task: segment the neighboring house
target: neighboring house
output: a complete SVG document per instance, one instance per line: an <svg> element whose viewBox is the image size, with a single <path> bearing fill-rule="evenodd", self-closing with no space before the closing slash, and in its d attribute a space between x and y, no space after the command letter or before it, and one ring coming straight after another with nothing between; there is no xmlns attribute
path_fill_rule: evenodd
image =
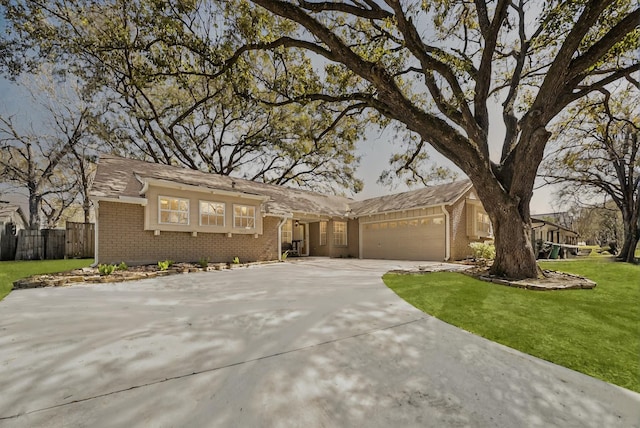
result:
<svg viewBox="0 0 640 428"><path fill-rule="evenodd" d="M565 212L556 212L536 214L532 217L532 221L535 216L535 219L544 220L555 224L570 230L573 230L574 216L568 212L564 211Z"/></svg>
<svg viewBox="0 0 640 428"><path fill-rule="evenodd" d="M237 257L242 261L278 260L285 249L303 256L315 256L444 261L462 259L469 255L468 243L492 238L492 229L488 218L469 180L360 201L181 168L104 155L100 159L91 192L96 211L96 262L103 263L147 264L167 259L175 261L195 261L206 258L213 262L228 262Z"/></svg>
<svg viewBox="0 0 640 428"><path fill-rule="evenodd" d="M577 245L579 234L569 228L560 225L548 220L547 217L537 215L531 217L532 227L532 242L543 241L571 245Z"/></svg>
<svg viewBox="0 0 640 428"><path fill-rule="evenodd" d="M19 205L4 201L0 201L0 260L13 260L15 255L17 235L18 231L28 227L28 221L24 213Z"/></svg>

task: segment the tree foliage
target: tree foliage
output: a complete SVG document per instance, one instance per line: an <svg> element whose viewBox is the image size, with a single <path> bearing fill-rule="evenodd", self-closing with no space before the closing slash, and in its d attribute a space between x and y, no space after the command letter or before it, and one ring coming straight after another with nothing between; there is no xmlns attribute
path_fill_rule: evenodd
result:
<svg viewBox="0 0 640 428"><path fill-rule="evenodd" d="M238 27L242 40L240 48L268 49L273 53L285 48L289 51L303 50L324 60L316 69L324 78L321 88L297 86L300 75L290 76L286 92L271 88L283 103L302 103L318 100L345 108L367 106L373 119L398 121L449 159L472 180L491 218L496 235L496 257L492 273L514 277L536 276L538 272L530 240L529 204L538 167L551 132L546 128L562 110L575 101L637 71L638 24L640 12L633 1L530 2L526 1L440 1L428 2L372 1L313 2L306 1L254 0L230 2L236 8L257 5L263 8L250 8L241 17L251 17L256 24L247 33ZM489 136L491 119L490 107L501 104L502 121L506 129L497 161L491 155ZM296 24L295 31L283 35L264 26L256 30L266 9L273 15L269 26Z"/></svg>
<svg viewBox="0 0 640 428"><path fill-rule="evenodd" d="M624 227L624 241L620 257L626 261L633 262L636 245L640 237L640 142L638 136L640 132L640 110L637 104L640 94L640 87L635 84L624 85L611 92L607 90L582 99L567 111L565 120L558 121L555 127L552 149L547 155L541 172L548 184L565 184L560 192L563 197L591 201L596 198L613 202L622 216Z"/></svg>
<svg viewBox="0 0 640 428"><path fill-rule="evenodd" d="M416 2L393 0L310 1L254 0L155 2L114 1L105 3L56 1L3 0L20 43L9 50L4 62L8 68L29 62L14 55L16 51L31 58L82 58L78 68L87 67L117 81L133 79L121 71L137 70L148 80L204 75L210 80L231 72L242 95L274 107L326 108L335 120L357 114L376 124L400 123L417 136L416 142L426 141L471 178L495 228L496 256L491 272L512 277L532 277L538 274L530 238L529 206L537 171L551 133L546 127L569 104L640 70L637 59L640 15L637 3L630 0L533 1L525 0L440 0ZM489 137L493 106L499 108L505 130L501 147L491 151ZM101 57L105 55L125 62L129 68L122 70ZM182 31L185 23L210 22L192 31ZM74 25L84 18L91 26ZM400 164L413 156L399 157Z"/></svg>
<svg viewBox="0 0 640 428"><path fill-rule="evenodd" d="M74 1L4 1L13 33L4 39L17 42L4 58L5 69L20 72L28 70L40 60L54 61L60 67L84 80L91 95L108 103L107 113L102 116L111 149L119 154L226 175L233 175L275 184L285 184L332 191L361 191L362 183L354 174L360 158L353 154L356 142L363 132L355 118L358 112L344 112L319 104L277 106L268 99L258 101L248 94L259 92L265 81L275 84L284 79L281 75L296 73L311 66L304 56L282 52L277 57L251 51L242 56L233 52L235 33L227 31L230 14L238 12L216 2L170 2L114 0L100 3L78 0ZM307 81L299 84L316 84L317 76L309 76ZM237 23L252 31L251 21Z"/></svg>

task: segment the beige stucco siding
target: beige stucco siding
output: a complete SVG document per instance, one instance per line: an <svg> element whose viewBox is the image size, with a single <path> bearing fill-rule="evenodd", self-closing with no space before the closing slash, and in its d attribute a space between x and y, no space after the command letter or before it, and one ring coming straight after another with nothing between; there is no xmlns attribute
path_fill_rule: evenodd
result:
<svg viewBox="0 0 640 428"><path fill-rule="evenodd" d="M256 238L251 234L232 234L231 238L224 233L210 233L198 232L196 237L189 232L161 231L157 237L152 230L144 230L145 207L139 205L101 201L98 207L98 263L117 263L124 261L128 264L146 264L168 259L175 261L196 261L206 257L212 262L230 262L236 256L243 262L253 261L274 260L278 258L277 239L277 229L278 217L263 217L263 233Z"/></svg>

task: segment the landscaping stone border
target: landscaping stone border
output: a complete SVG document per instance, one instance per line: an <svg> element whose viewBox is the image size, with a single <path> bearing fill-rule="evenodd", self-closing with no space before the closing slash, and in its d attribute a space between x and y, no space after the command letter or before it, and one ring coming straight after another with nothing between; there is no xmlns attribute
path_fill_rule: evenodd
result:
<svg viewBox="0 0 640 428"><path fill-rule="evenodd" d="M116 271L108 275L100 275L97 268L92 267L72 270L72 271L50 274L35 275L14 281L12 290L51 287L58 287L67 286L84 283L110 283L130 281L169 275L190 273L194 272L217 271L228 269L232 269L247 268L266 264L279 263L279 261L266 261L264 262L257 262L236 264L220 263L211 263L206 267L201 267L196 264L186 263L177 263L166 270L161 270L155 265L140 266L132 267L122 271Z"/></svg>
<svg viewBox="0 0 640 428"><path fill-rule="evenodd" d="M542 270L546 278L536 279L512 280L486 274L486 269L480 271L477 266L469 265L450 266L452 265L441 264L433 266L420 266L414 269L400 270L393 270L388 273L407 274L425 274L435 272L455 272L467 275L483 281L512 287L537 291L567 290L578 289L593 289L597 284L593 281L577 275L567 273L548 270Z"/></svg>
<svg viewBox="0 0 640 428"><path fill-rule="evenodd" d="M583 277L576 275L547 270L543 271L547 278L539 280L534 279L514 280L509 280L489 275L476 275L470 272L462 272L481 280L493 283L512 287L538 291L564 290L579 289L591 289L595 288L597 284L593 281Z"/></svg>

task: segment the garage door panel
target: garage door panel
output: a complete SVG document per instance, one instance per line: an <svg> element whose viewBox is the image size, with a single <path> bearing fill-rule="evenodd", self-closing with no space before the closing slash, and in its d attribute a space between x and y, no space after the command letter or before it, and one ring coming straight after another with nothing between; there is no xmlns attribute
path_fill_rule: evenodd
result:
<svg viewBox="0 0 640 428"><path fill-rule="evenodd" d="M444 216L405 220L396 220L384 222L365 224L362 233L363 257L377 259L420 260L443 260L445 255L445 231Z"/></svg>

